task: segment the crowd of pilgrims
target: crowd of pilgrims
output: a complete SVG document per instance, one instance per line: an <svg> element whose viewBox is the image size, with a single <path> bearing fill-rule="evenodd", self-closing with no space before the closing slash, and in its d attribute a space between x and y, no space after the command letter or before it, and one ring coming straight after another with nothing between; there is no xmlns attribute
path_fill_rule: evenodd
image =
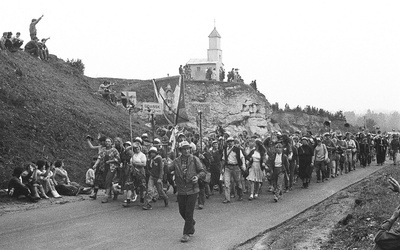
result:
<svg viewBox="0 0 400 250"><path fill-rule="evenodd" d="M188 148L190 153L198 159L206 174L199 181L200 190L197 203L197 209L203 209L206 200L216 192L220 194L223 203L229 203L235 198L240 202L246 193L249 200L258 199L262 186L266 185L274 201L278 202L284 193L291 191L298 180L305 190L309 187L314 171L316 176L316 183L324 182L362 167L370 166L371 162L376 160L377 165L382 165L388 157L396 165L396 157L399 152L400 146L398 135L383 135L379 132L375 134L361 132L356 134L336 132L315 136L309 131L303 135L299 132L290 134L275 132L263 139L256 134L251 136L245 131L235 137L224 131L223 133L201 138L197 135L180 133L176 134L176 143L171 144L159 138L150 141L147 133L131 141L124 141L120 138L111 139L104 136L98 136L98 145L94 145L93 138L89 135L86 140L90 148L96 150L97 154L93 159L93 164L86 173L86 182L84 186L70 180L62 159L52 163L42 160L14 169L13 176L9 182L8 191L10 196L17 197L22 195L34 202L42 198L46 199L50 197L59 198L64 195L90 194L89 198L96 199L99 189L105 189L105 195L101 201L103 203L118 199L118 195L124 195L123 207L127 207L138 200L146 211L152 209L151 203L161 199L168 207L168 193L179 193L175 182L173 162L183 148Z"/></svg>

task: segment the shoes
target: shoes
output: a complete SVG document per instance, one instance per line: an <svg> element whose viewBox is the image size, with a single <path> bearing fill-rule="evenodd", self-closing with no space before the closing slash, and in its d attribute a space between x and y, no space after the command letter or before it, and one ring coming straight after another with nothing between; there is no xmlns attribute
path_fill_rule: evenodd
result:
<svg viewBox="0 0 400 250"><path fill-rule="evenodd" d="M238 201L242 201L243 199L242 195L241 197L240 195L238 198Z"/></svg>
<svg viewBox="0 0 400 250"><path fill-rule="evenodd" d="M317 183L320 183L320 180L317 180Z"/></svg>
<svg viewBox="0 0 400 250"><path fill-rule="evenodd" d="M232 194L231 196L230 194L230 198L235 198L235 195Z"/></svg>
<svg viewBox="0 0 400 250"><path fill-rule="evenodd" d="M254 195L255 200L257 197L258 199L258 194L257 193L255 194Z"/></svg>
<svg viewBox="0 0 400 250"><path fill-rule="evenodd" d="M279 193L280 197L282 194L282 190L280 190Z"/></svg>
<svg viewBox="0 0 400 250"><path fill-rule="evenodd" d="M91 195L90 194L89 198L96 200L97 196L97 193L95 193Z"/></svg>
<svg viewBox="0 0 400 250"><path fill-rule="evenodd" d="M45 194L40 194L40 197L44 199L49 199L49 197Z"/></svg>
<svg viewBox="0 0 400 250"><path fill-rule="evenodd" d="M135 194L132 199L131 201L134 202L136 201L138 196L136 195L138 194Z"/></svg>
<svg viewBox="0 0 400 250"><path fill-rule="evenodd" d="M190 241L190 236L186 234L184 235L183 236L180 240L182 242L186 242Z"/></svg>
<svg viewBox="0 0 400 250"><path fill-rule="evenodd" d="M167 207L168 207L168 198L164 199L164 206Z"/></svg>
<svg viewBox="0 0 400 250"><path fill-rule="evenodd" d="M131 200L130 199L126 199L126 201L125 199L122 205L124 207L129 207L130 205Z"/></svg>
<svg viewBox="0 0 400 250"><path fill-rule="evenodd" d="M204 205L200 204L198 205L198 209L202 210L204 207Z"/></svg>
<svg viewBox="0 0 400 250"><path fill-rule="evenodd" d="M326 178L324 179L327 181L330 179Z"/></svg>
<svg viewBox="0 0 400 250"><path fill-rule="evenodd" d="M156 203L157 201L157 199L156 198L152 198L152 202Z"/></svg>
<svg viewBox="0 0 400 250"><path fill-rule="evenodd" d="M251 194L248 199L251 201L252 199L253 201L253 194Z"/></svg>
<svg viewBox="0 0 400 250"><path fill-rule="evenodd" d="M287 193L289 192L289 188L286 188L284 192Z"/></svg>
<svg viewBox="0 0 400 250"><path fill-rule="evenodd" d="M225 199L223 202L225 204L230 203L230 201Z"/></svg>
<svg viewBox="0 0 400 250"><path fill-rule="evenodd" d="M151 210L152 208L153 207L149 204L146 205L141 208L144 210Z"/></svg>
<svg viewBox="0 0 400 250"><path fill-rule="evenodd" d="M274 201L277 202L278 202L278 198L279 200L278 196L274 195Z"/></svg>

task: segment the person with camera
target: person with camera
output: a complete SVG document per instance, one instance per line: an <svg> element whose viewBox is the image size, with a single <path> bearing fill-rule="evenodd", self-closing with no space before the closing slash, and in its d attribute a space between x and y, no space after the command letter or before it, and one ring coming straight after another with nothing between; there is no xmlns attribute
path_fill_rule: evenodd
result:
<svg viewBox="0 0 400 250"><path fill-rule="evenodd" d="M179 206L179 213L185 221L183 232L183 237L181 238L181 242L186 242L190 241L190 236L194 234L195 230L195 221L193 217L196 202L199 191L199 179L204 179L206 174L203 165L198 157L195 156L190 153L191 147L187 141L183 141L179 144L179 148L181 155L174 160L168 170L175 172L175 179L177 187L177 198Z"/></svg>

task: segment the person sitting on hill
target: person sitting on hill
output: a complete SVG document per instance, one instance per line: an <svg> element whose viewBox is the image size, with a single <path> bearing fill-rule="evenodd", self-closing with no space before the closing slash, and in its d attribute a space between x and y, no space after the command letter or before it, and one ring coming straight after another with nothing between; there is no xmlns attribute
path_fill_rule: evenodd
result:
<svg viewBox="0 0 400 250"><path fill-rule="evenodd" d="M34 202L38 202L36 201L41 198L35 197L31 192L29 188L24 183L23 185L21 175L24 171L22 167L16 167L13 171L12 178L9 180L8 185L8 195L12 197L17 198L22 195L26 197L29 201Z"/></svg>
<svg viewBox="0 0 400 250"><path fill-rule="evenodd" d="M393 225L400 216L400 204L395 210L390 218L384 221L381 225L377 234L376 234L374 239L375 245L371 250L385 250L389 249L393 250L400 249L400 230L396 229L392 230ZM388 177L388 181L391 185L390 189L394 192L400 193L400 186L399 182L392 177Z"/></svg>
<svg viewBox="0 0 400 250"><path fill-rule="evenodd" d="M12 52L14 52L17 50L14 50L13 44L11 38L12 40L12 32L7 32L7 36L5 41L5 45L6 49Z"/></svg>
<svg viewBox="0 0 400 250"><path fill-rule="evenodd" d="M44 37L39 43L38 41L38 46L41 53L40 52L40 57L42 60L46 60L47 62L49 55L49 51L45 43L46 43L47 40L51 38L50 37L46 39Z"/></svg>
<svg viewBox="0 0 400 250"><path fill-rule="evenodd" d="M22 179L22 183L26 185L30 190L32 194L33 195L37 198L41 198L48 199L47 194L46 196L42 185L38 182L37 177L37 167L34 163L30 163L25 166L25 169L21 175Z"/></svg>
<svg viewBox="0 0 400 250"><path fill-rule="evenodd" d="M0 39L0 49L2 50L6 50L5 41L6 43L8 32L3 32L3 35Z"/></svg>
<svg viewBox="0 0 400 250"><path fill-rule="evenodd" d="M58 193L62 195L73 196L75 196L79 194L79 193L86 194L91 191L91 188L87 189L83 189L79 184L75 182L71 182L68 176L67 172L64 168L64 162L61 160L57 160L54 164L55 169L54 170L53 180L56 185L55 187Z"/></svg>
<svg viewBox="0 0 400 250"><path fill-rule="evenodd" d="M20 32L17 32L15 36L13 37L12 38L13 47L16 49L20 50L22 48L20 48L24 42L20 37Z"/></svg>
<svg viewBox="0 0 400 250"><path fill-rule="evenodd" d="M51 169L49 164L43 160L38 160L36 163L37 167L36 172L36 178L41 185L43 186L44 194L51 193L51 195L55 198L59 198L63 197L59 195L55 188L54 182L53 182Z"/></svg>
<svg viewBox="0 0 400 250"><path fill-rule="evenodd" d="M115 85L115 84L108 81L105 81L101 84L100 85L98 91L103 97L104 98L110 101L111 101L111 95L110 97L111 91L111 86Z"/></svg>
<svg viewBox="0 0 400 250"><path fill-rule="evenodd" d="M28 42L25 46L25 51L31 55L36 56L34 57L39 57L40 53L38 45L38 39L36 36L35 38Z"/></svg>

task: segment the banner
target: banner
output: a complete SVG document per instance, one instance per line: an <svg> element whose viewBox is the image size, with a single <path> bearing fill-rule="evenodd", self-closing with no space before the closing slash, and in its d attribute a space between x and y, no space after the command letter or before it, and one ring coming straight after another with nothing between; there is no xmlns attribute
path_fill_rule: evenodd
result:
<svg viewBox="0 0 400 250"><path fill-rule="evenodd" d="M122 91L121 94L121 101L124 107L126 108L131 106L135 106L137 102L136 96L136 92L130 91Z"/></svg>
<svg viewBox="0 0 400 250"><path fill-rule="evenodd" d="M157 117L156 122L157 125L175 125L181 123L188 122L189 120L186 113L184 95L185 90L185 86L184 81L182 76L173 76L175 77L170 77L158 79L153 79L152 81L155 93L156 99L158 103L162 104L162 116Z"/></svg>

